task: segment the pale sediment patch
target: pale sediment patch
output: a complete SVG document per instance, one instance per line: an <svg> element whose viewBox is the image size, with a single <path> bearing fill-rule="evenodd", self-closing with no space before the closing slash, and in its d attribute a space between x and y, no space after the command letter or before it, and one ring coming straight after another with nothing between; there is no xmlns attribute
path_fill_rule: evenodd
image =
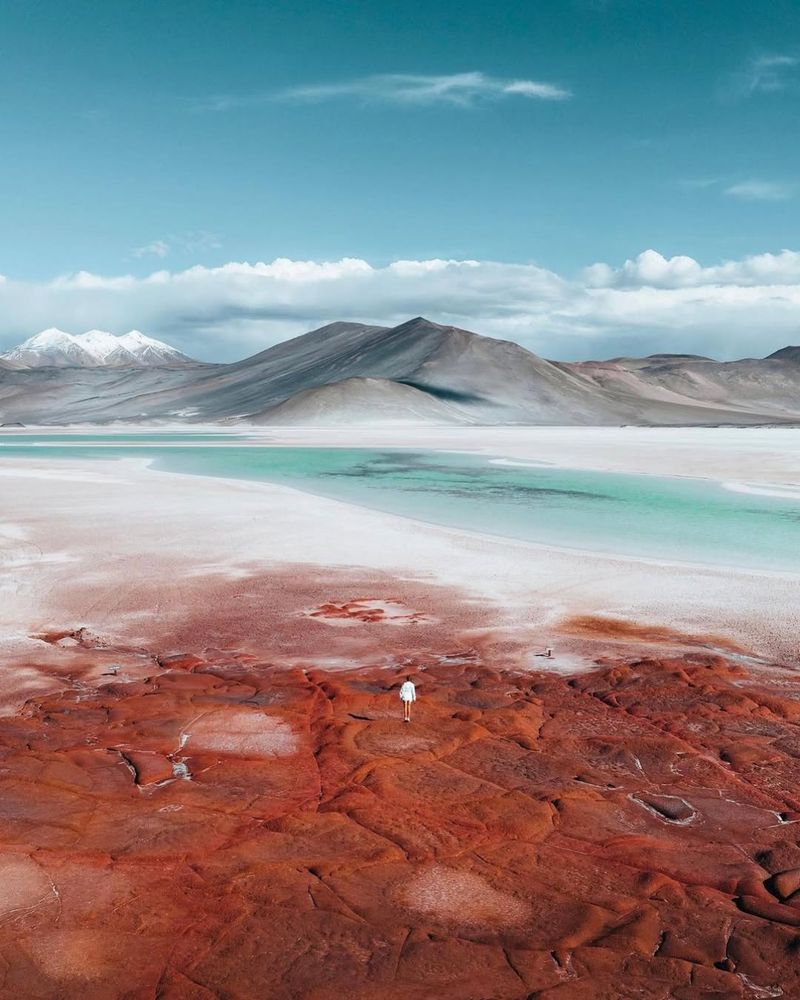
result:
<svg viewBox="0 0 800 1000"><path fill-rule="evenodd" d="M54 564L59 565L78 561L78 557L65 552L50 552L48 553L36 553L22 554L6 557L1 560L2 566L7 569L16 569L32 567L42 564Z"/></svg>
<svg viewBox="0 0 800 1000"><path fill-rule="evenodd" d="M51 883L42 869L26 855L4 854L0 856L0 917L4 918L19 915L53 900L54 896Z"/></svg>
<svg viewBox="0 0 800 1000"><path fill-rule="evenodd" d="M0 541L4 540L15 541L23 541L27 539L29 534L28 530L21 525L5 522L0 522Z"/></svg>
<svg viewBox="0 0 800 1000"><path fill-rule="evenodd" d="M496 889L480 875L470 872L455 870L439 864L419 872L406 884L399 889L399 901L408 908L433 919L469 926L505 927L523 924L530 915L529 905L510 893Z"/></svg>
<svg viewBox="0 0 800 1000"><path fill-rule="evenodd" d="M110 482L124 484L125 480L111 476L106 473L94 473L87 470L41 468L18 466L0 466L0 477L56 481L65 482L104 483Z"/></svg>
<svg viewBox="0 0 800 1000"><path fill-rule="evenodd" d="M596 668L591 656L577 654L571 651L559 650L549 657L542 652L536 652L531 655L527 664L530 669L538 671L542 670L553 673L557 673L565 676L585 672Z"/></svg>
<svg viewBox="0 0 800 1000"><path fill-rule="evenodd" d="M214 710L192 722L184 744L190 752L210 751L247 757L266 757L291 755L297 751L298 739L290 724L278 717L267 715L259 709L244 709L234 708Z"/></svg>
<svg viewBox="0 0 800 1000"><path fill-rule="evenodd" d="M107 931L94 929L59 930L55 929L37 934L26 944L34 961L45 975L57 982L84 981L90 982L112 976L119 968L119 963L126 959L124 942Z"/></svg>

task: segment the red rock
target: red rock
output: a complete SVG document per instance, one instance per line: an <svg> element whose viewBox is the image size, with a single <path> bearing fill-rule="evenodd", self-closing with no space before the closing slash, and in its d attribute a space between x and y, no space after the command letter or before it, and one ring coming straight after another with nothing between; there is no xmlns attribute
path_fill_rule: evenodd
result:
<svg viewBox="0 0 800 1000"><path fill-rule="evenodd" d="M800 877L797 816L796 724L800 677L787 669L750 670L694 646L668 659L642 658L637 648L582 675L523 671L508 637L479 636L469 615L463 630L427 593L385 591L370 599L320 592L281 587L262 633L247 631L254 612L244 595L242 618L211 626L191 622L141 657L149 672L107 677L109 650L86 635L52 653L70 663L61 693L33 696L19 714L0 717L0 948L5 996L74 1000L209 1000L213 997L327 1000L474 1000L539 997L620 1000L621 994L657 999L800 994L797 953ZM411 725L402 724L396 685L410 671L420 692ZM628 628L614 640L636 644L664 639L659 630ZM618 627L585 621L577 626L585 643ZM349 624L337 629L303 610L323 607ZM381 618L391 602L409 611L403 628Z"/></svg>
<svg viewBox="0 0 800 1000"><path fill-rule="evenodd" d="M775 876L772 881L774 888L781 899L786 899L800 890L800 868L795 868L781 873Z"/></svg>
<svg viewBox="0 0 800 1000"><path fill-rule="evenodd" d="M770 900L752 896L743 896L740 900L740 906L744 911L769 920L800 927L800 910Z"/></svg>
<svg viewBox="0 0 800 1000"><path fill-rule="evenodd" d="M168 655L159 655L156 659L159 666L167 670L192 670L205 664L204 658L188 653L177 653Z"/></svg>
<svg viewBox="0 0 800 1000"><path fill-rule="evenodd" d="M129 762L135 772L134 779L138 785L142 786L170 780L174 777L174 763L166 757L156 753L129 751L120 752L123 759Z"/></svg>

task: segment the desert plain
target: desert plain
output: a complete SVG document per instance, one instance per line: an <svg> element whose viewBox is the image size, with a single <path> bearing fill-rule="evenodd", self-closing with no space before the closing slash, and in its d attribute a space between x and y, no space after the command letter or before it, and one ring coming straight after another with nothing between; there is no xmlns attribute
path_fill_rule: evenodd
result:
<svg viewBox="0 0 800 1000"><path fill-rule="evenodd" d="M109 461L16 457L9 449L0 462L0 997L195 1000L441 998L456 1000L544 998L751 998L800 996L800 610L798 574L642 558L529 543L414 521L276 485L155 471L138 458ZM477 451L503 461L717 479L747 489L800 491L800 432L787 428L383 428L371 430L264 430L256 446L371 446ZM419 687L411 725L403 725L397 689L408 674Z"/></svg>

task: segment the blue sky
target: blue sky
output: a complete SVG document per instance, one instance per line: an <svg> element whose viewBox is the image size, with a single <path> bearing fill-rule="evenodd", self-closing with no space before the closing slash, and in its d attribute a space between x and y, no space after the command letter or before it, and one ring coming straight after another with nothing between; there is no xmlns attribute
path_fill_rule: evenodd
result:
<svg viewBox="0 0 800 1000"><path fill-rule="evenodd" d="M4 342L45 323L96 325L92 295L41 309L41 289L76 271L112 278L279 259L322 262L354 257L380 269L397 260L468 260L540 267L571 283L597 261L618 269L644 251L689 256L707 268L797 246L800 198L797 122L800 99L800 12L795 1L581 0L350 2L105 2L29 0L3 6L0 16L2 156L0 160L0 272L7 280ZM193 329L205 353L233 354L317 320L333 319L321 298L316 312L260 303L254 313L228 289L221 316L151 307L98 308L97 323L149 325L148 331L188 338ZM411 285L388 306L330 301L347 316L387 317L420 312ZM549 337L521 311L514 319L522 342L558 353L557 321ZM501 336L516 329L493 321L496 303L460 317ZM658 323L639 323L644 341L659 340ZM456 313L422 297L421 304L444 319ZM561 354L585 348L577 328Z"/></svg>

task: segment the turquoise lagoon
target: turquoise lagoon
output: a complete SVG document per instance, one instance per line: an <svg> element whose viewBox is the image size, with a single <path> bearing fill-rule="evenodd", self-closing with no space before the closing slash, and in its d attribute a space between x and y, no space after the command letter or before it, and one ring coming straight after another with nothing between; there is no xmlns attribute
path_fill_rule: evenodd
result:
<svg viewBox="0 0 800 1000"><path fill-rule="evenodd" d="M0 463L24 456L56 461L86 457L100 461L133 457L150 459L156 469L178 473L270 482L431 523L542 544L662 560L800 573L800 490L773 496L735 490L712 480L621 474L506 462L478 454L395 449L273 447L236 434L5 434L0 435Z"/></svg>

